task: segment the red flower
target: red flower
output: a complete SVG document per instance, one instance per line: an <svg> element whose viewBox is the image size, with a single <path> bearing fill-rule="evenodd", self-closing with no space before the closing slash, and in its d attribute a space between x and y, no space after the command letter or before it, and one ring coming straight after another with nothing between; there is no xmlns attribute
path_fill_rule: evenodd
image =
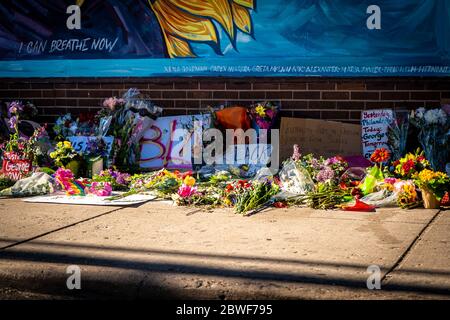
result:
<svg viewBox="0 0 450 320"><path fill-rule="evenodd" d="M418 156L417 159L418 162L421 162L425 160L425 158L422 154L421 156Z"/></svg>
<svg viewBox="0 0 450 320"><path fill-rule="evenodd" d="M377 148L373 153L370 158L371 161L377 163L383 163L389 160L390 156L390 152L387 149L383 148Z"/></svg>
<svg viewBox="0 0 450 320"><path fill-rule="evenodd" d="M407 174L414 168L415 164L413 160L409 160L402 165L402 169L405 173L406 174Z"/></svg>
<svg viewBox="0 0 450 320"><path fill-rule="evenodd" d="M234 187L230 184L228 184L225 189L226 192L228 193L232 191L233 191Z"/></svg>
<svg viewBox="0 0 450 320"><path fill-rule="evenodd" d="M274 207L279 208L286 208L287 206L288 205L284 202L280 201L276 202L273 204Z"/></svg>
<svg viewBox="0 0 450 320"><path fill-rule="evenodd" d="M193 174L194 173L191 170L187 171L183 173L180 174L178 171L177 176L179 175L180 178L183 179L187 177L188 176L192 176Z"/></svg>

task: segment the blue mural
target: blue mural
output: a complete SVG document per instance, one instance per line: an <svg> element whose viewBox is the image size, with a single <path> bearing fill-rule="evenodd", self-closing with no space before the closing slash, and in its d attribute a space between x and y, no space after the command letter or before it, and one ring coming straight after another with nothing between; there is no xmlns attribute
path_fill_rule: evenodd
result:
<svg viewBox="0 0 450 320"><path fill-rule="evenodd" d="M446 0L277 0L30 0L1 0L0 7L0 77L167 76L428 76L450 76L450 1ZM73 21L80 20L80 29L69 27L68 20ZM79 15L67 9L74 5L79 7Z"/></svg>

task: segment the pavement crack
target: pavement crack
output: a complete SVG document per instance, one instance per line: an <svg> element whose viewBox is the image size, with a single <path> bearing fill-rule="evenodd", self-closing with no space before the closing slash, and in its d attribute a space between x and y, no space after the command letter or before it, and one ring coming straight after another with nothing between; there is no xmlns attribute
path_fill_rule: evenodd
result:
<svg viewBox="0 0 450 320"><path fill-rule="evenodd" d="M19 241L0 248L0 250L4 250L13 247L18 246L18 245L32 241L48 235L62 230L67 229L80 224L96 219L103 216L108 215L123 209L122 207L109 211L105 212L101 214L85 219L78 221L62 227L34 236L30 238Z"/></svg>
<svg viewBox="0 0 450 320"><path fill-rule="evenodd" d="M414 239L408 247L392 266L384 275L381 280L381 283L387 284L385 283L389 280L388 276L398 268L417 244L420 240L425 232L431 228L432 224L436 221L437 217L441 214L442 210L439 210L422 229L419 233Z"/></svg>

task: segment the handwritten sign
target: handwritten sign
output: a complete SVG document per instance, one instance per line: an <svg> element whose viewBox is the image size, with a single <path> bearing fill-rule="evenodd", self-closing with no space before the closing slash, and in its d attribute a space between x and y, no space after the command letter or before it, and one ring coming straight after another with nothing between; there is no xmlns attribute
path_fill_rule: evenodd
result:
<svg viewBox="0 0 450 320"><path fill-rule="evenodd" d="M281 118L280 141L280 160L282 161L288 158L292 155L294 144L298 144L302 154L314 153L317 156L331 157L337 155L348 156L361 154L361 129L360 125L342 123L338 122L311 119L293 118Z"/></svg>
<svg viewBox="0 0 450 320"><path fill-rule="evenodd" d="M363 111L361 118L362 136L363 154L366 159L369 159L374 150L378 148L389 148L388 143L388 137L387 133L389 124L393 121L394 117L393 111L388 109L381 109L379 110L373 110Z"/></svg>
<svg viewBox="0 0 450 320"><path fill-rule="evenodd" d="M97 137L93 136L71 136L73 137L68 137L68 139L72 144L73 147L76 152L80 153L84 153L87 149L89 141L96 141ZM108 154L110 154L112 149L112 146L114 141L114 137L112 136L105 136L107 137L103 137L103 139L106 144L106 149Z"/></svg>
<svg viewBox="0 0 450 320"><path fill-rule="evenodd" d="M2 174L13 180L19 180L26 176L32 169L32 164L31 160L25 159L18 155L18 154L6 152L3 157L2 170Z"/></svg>
<svg viewBox="0 0 450 320"><path fill-rule="evenodd" d="M192 169L192 159L196 152L201 152L201 150L197 150L193 147L201 145L198 139L201 139L203 129L209 128L211 123L211 115L193 115L179 116L161 117L157 119L151 128L146 131L141 141L140 167L146 169L158 169L162 168L177 169Z"/></svg>

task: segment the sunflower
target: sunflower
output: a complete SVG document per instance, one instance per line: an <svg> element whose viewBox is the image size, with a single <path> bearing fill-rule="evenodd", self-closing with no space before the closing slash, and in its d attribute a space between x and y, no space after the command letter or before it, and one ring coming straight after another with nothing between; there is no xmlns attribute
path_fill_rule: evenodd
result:
<svg viewBox="0 0 450 320"><path fill-rule="evenodd" d="M254 9L256 0L149 0L149 5L155 14L162 31L168 54L170 58L187 57L196 57L190 45L190 42L201 42L210 44L215 50L221 54L220 50L219 37L213 21L217 22L225 31L234 46L238 30L247 34L253 35L253 29L250 11Z"/></svg>

